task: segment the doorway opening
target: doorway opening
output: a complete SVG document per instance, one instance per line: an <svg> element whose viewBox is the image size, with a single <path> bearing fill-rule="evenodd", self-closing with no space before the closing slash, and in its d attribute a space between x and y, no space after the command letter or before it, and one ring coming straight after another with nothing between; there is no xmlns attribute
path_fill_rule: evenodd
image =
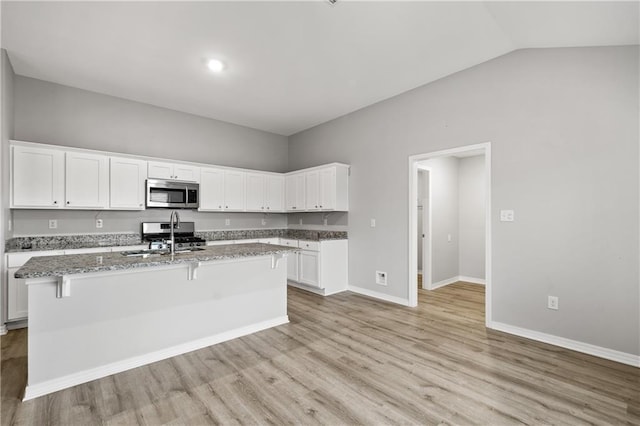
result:
<svg viewBox="0 0 640 426"><path fill-rule="evenodd" d="M409 279L408 286L409 306L418 306L418 288L430 290L458 281L465 281L485 285L485 322L488 327L491 321L491 146L489 142L446 150L416 155L409 157ZM474 181L473 185L458 186L458 176L461 182Z"/></svg>

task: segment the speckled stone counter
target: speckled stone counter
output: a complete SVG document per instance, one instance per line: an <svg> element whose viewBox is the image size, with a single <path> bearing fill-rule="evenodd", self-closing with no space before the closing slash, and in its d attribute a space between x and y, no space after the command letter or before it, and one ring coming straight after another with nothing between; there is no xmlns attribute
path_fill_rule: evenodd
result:
<svg viewBox="0 0 640 426"><path fill-rule="evenodd" d="M15 237L7 240L5 244L5 252L9 253L16 252L39 251L108 247L128 246L144 244L139 233L119 233L117 234L93 234ZM343 239L348 239L347 232L339 231L305 230L301 229L260 229L256 230L202 231L195 231L196 236L203 238L208 241L235 240L265 238L285 238L316 241Z"/></svg>
<svg viewBox="0 0 640 426"><path fill-rule="evenodd" d="M140 234L136 233L126 233L108 234L88 234L66 235L13 237L5 242L5 252L44 251L50 250L73 249L91 248L106 247L129 246L142 244Z"/></svg>
<svg viewBox="0 0 640 426"><path fill-rule="evenodd" d="M73 275L106 271L117 271L130 269L196 262L202 262L281 254L298 250L294 248L269 244L250 243L246 244L211 246L199 251L176 254L153 254L146 258L138 257L127 257L120 253L107 253L33 257L15 273L15 277L23 279L58 276Z"/></svg>

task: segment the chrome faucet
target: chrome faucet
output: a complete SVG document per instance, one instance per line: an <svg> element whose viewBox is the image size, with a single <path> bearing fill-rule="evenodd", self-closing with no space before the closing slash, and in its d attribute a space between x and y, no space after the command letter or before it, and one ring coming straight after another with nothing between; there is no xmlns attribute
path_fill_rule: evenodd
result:
<svg viewBox="0 0 640 426"><path fill-rule="evenodd" d="M175 228L180 228L180 219L179 215L177 211L173 211L171 214L170 221L170 252L172 255L175 254L175 245L174 226L174 222L175 224Z"/></svg>

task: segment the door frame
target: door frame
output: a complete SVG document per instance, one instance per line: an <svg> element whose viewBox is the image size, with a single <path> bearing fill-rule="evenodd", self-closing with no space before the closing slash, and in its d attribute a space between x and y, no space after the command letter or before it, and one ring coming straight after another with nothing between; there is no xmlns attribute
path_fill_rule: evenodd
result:
<svg viewBox="0 0 640 426"><path fill-rule="evenodd" d="M408 210L409 214L408 263L408 306L413 307L417 306L418 297L417 272L417 198L418 162L438 157L444 157L469 151L482 150L485 156L485 277L486 281L485 288L485 323L487 327L491 327L492 309L492 260L491 205L491 142L476 144L410 156L408 160L409 185Z"/></svg>
<svg viewBox="0 0 640 426"><path fill-rule="evenodd" d="M431 197L432 189L431 182L432 172L432 168L424 165L417 164L418 171L422 171L429 174L428 187L428 204L426 210L423 204L422 218L417 217L417 220L423 220L423 233L427 236L422 240L423 248L422 263L423 267L422 272L422 289L431 289L432 281L432 256L432 201ZM424 220L425 215L427 220Z"/></svg>

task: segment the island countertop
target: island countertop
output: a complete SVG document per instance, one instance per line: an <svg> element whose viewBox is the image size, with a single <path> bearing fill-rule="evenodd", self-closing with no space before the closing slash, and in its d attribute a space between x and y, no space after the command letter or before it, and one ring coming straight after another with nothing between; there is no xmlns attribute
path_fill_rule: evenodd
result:
<svg viewBox="0 0 640 426"><path fill-rule="evenodd" d="M108 271L118 271L131 269L212 261L250 257L284 254L298 250L297 248L261 243L249 243L227 245L209 246L200 251L172 254L153 254L147 257L128 257L119 252L112 252L70 255L33 257L15 273L15 278L24 279L48 277L59 277L63 276Z"/></svg>

